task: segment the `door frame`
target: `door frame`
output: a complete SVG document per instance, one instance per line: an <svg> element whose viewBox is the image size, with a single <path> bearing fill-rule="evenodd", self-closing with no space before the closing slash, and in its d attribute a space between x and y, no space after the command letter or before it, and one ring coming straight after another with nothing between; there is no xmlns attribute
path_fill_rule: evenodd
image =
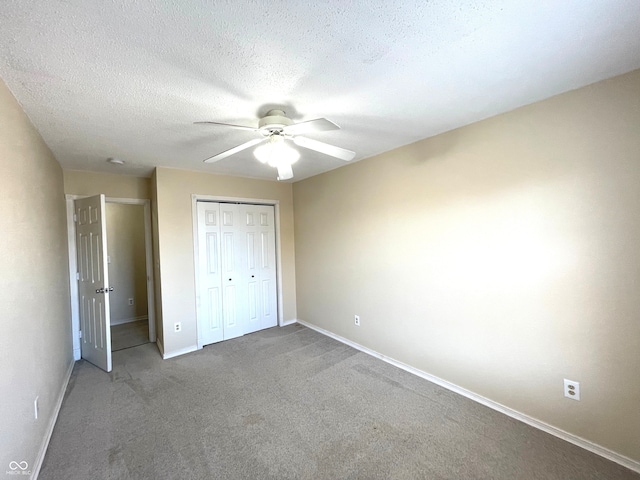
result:
<svg viewBox="0 0 640 480"><path fill-rule="evenodd" d="M75 211L74 200L88 197L93 195L81 195L65 194L67 221L70 294L73 352L74 360L80 360L81 356L79 311L79 300L78 287L76 275L78 271L77 266L76 231L74 217ZM146 199L121 198L116 197L105 197L105 202L110 203L136 205L142 205L144 210L145 248L147 284L148 319L149 331L149 342L156 342L155 294L153 269L151 213L150 200Z"/></svg>
<svg viewBox="0 0 640 480"><path fill-rule="evenodd" d="M280 213L279 200L261 199L241 197L217 196L213 195L191 194L192 210L192 221L193 243L194 265L195 289L196 324L197 344L198 349L203 349L199 329L199 323L197 320L198 304L200 292L200 286L198 270L199 266L198 243L198 228L197 201L225 203L250 204L255 205L266 205L274 207L275 229L276 279L277 314L278 326L284 326L283 313L282 278L280 228Z"/></svg>

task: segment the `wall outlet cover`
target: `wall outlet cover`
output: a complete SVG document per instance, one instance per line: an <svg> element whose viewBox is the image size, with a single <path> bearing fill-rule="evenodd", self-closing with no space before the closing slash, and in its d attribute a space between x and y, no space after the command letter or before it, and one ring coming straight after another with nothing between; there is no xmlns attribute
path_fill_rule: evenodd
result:
<svg viewBox="0 0 640 480"><path fill-rule="evenodd" d="M564 396L580 402L580 384L579 382L567 379L564 379Z"/></svg>

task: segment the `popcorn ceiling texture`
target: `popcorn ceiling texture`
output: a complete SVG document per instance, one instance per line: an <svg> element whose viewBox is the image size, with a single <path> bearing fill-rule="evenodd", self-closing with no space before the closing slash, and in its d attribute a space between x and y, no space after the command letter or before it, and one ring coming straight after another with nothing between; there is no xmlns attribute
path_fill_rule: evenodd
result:
<svg viewBox="0 0 640 480"><path fill-rule="evenodd" d="M635 0L499 1L412 1L390 2L295 1L113 0L3 0L0 12L0 73L64 168L149 175L155 165L275 180L275 170L257 163L249 150L215 164L203 164L201 160L253 138L253 132L191 124L203 120L256 125L258 117L273 107L283 108L296 122L324 116L339 124L343 130L308 136L356 151L358 160L640 67L640 3ZM295 181L344 165L338 160L302 149L302 158L294 167ZM109 156L127 161L123 168L105 163Z"/></svg>

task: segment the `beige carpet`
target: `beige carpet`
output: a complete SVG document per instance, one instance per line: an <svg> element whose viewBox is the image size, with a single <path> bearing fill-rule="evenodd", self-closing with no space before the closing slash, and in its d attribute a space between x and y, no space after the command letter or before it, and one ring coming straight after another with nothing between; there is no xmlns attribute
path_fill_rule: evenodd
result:
<svg viewBox="0 0 640 480"><path fill-rule="evenodd" d="M40 475L40 480L133 479L274 479L448 479L539 480L640 479L636 473L437 386L304 327L295 325L278 327L217 344L174 359L162 360L154 343L113 353L113 370L110 375L83 361L76 364Z"/></svg>

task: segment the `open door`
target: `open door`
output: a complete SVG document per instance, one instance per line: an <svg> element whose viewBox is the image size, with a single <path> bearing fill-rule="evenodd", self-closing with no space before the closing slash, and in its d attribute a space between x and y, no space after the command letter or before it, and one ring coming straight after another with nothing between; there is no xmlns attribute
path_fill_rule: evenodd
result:
<svg viewBox="0 0 640 480"><path fill-rule="evenodd" d="M107 259L105 253L107 249L106 237L105 196L101 195L75 200L76 239L77 245L78 284L81 338L81 357L107 372L112 370L111 341L108 293L112 290L108 283L108 276Z"/></svg>

